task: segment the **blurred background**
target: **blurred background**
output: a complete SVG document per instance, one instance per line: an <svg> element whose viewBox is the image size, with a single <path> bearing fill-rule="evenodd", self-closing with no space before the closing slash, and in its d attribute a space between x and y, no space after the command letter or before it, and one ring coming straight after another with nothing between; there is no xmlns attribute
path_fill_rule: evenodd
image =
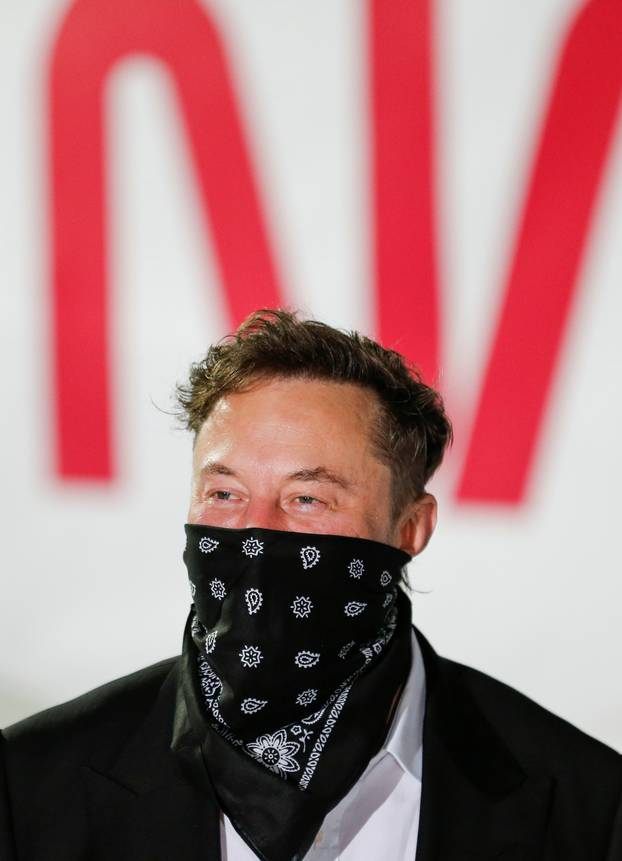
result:
<svg viewBox="0 0 622 861"><path fill-rule="evenodd" d="M622 74L622 5L612 0L321 0L309 3L286 0L33 0L0 4L2 134L0 138L0 246L3 280L0 302L2 601L0 616L0 726L179 651L189 598L182 558L192 442L170 414L172 389L196 359L255 307L283 304L341 327L360 329L408 355L443 392L455 424L456 446L431 488L440 500L440 525L428 549L411 567L414 619L439 652L497 676L617 749L622 749L622 578L620 574L620 322L622 310L622 139L618 119Z"/></svg>

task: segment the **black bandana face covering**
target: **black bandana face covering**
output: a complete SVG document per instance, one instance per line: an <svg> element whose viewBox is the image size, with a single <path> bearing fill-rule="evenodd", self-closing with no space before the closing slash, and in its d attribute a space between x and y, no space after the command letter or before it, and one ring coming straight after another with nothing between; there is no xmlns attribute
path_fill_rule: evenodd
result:
<svg viewBox="0 0 622 861"><path fill-rule="evenodd" d="M387 545L364 539L257 529L235 530L187 524L186 563L194 602L185 650L194 652L195 691L200 701L200 712L212 742L206 761L224 810L256 853L267 859L291 859L311 840L325 813L348 791L383 741L395 696L408 671L410 660L410 603L398 586L408 555ZM238 791L231 771L237 764L246 775L237 818L234 810ZM280 834L270 834L269 821L274 814ZM253 777L257 780L257 796L252 793ZM279 811L269 809L272 803L281 805Z"/></svg>

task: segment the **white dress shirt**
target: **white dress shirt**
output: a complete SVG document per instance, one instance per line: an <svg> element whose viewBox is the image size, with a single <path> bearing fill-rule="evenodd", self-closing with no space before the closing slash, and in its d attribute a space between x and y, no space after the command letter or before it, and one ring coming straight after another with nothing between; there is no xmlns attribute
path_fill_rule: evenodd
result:
<svg viewBox="0 0 622 861"><path fill-rule="evenodd" d="M383 747L372 759L360 779L335 808L328 813L304 861L367 861L371 859L386 858L396 861L412 861L416 854L421 794L423 721L425 704L425 676L422 655L413 631L412 640L412 663L408 678ZM256 861L257 857L237 833L226 815L221 816L221 856L224 861Z"/></svg>

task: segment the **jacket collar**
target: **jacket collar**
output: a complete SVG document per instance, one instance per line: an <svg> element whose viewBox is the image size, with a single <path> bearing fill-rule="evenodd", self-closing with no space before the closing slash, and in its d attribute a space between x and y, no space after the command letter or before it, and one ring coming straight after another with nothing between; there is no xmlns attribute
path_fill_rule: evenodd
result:
<svg viewBox="0 0 622 861"><path fill-rule="evenodd" d="M541 857L542 845L552 790L552 781L549 777L527 774L481 710L468 688L465 680L466 668L438 656L420 632L416 632L423 656L426 675L426 707L423 732L423 775L419 833L416 861L481 861L485 859L501 859L509 861L531 861Z"/></svg>

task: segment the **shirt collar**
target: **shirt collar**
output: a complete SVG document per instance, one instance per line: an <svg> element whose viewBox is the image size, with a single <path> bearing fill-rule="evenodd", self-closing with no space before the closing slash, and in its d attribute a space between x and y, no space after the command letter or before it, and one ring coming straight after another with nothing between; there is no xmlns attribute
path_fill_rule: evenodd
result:
<svg viewBox="0 0 622 861"><path fill-rule="evenodd" d="M390 754L402 769L421 782L422 776L422 755L423 723L425 707L425 672L422 654L413 629L412 634L412 662L405 686L399 700L393 720L384 744L379 754L379 758L386 753Z"/></svg>

